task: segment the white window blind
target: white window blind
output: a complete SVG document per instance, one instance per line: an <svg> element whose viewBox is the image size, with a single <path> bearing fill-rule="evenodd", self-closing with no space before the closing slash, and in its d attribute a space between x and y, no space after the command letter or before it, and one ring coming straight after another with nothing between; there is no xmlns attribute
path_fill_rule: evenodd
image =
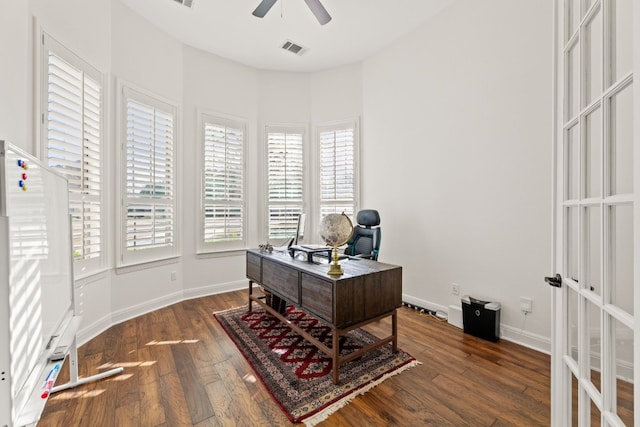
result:
<svg viewBox="0 0 640 427"><path fill-rule="evenodd" d="M304 199L304 134L301 130L291 129L267 129L267 149L268 175L267 179L268 205L268 237L272 239L293 237L296 232L297 222L299 214L303 213Z"/></svg>
<svg viewBox="0 0 640 427"><path fill-rule="evenodd" d="M160 259L174 254L176 235L175 164L176 108L154 98L142 95L128 88L124 88L124 99L126 127L124 192L123 215L126 219L124 226L124 250L121 258L124 263Z"/></svg>
<svg viewBox="0 0 640 427"><path fill-rule="evenodd" d="M330 213L344 213L354 219L356 204L356 160L355 129L352 125L347 127L340 127L328 130L319 129L319 136L320 154L319 158L320 174L319 180L320 208L320 218Z"/></svg>
<svg viewBox="0 0 640 427"><path fill-rule="evenodd" d="M69 187L69 199L72 224L73 255L75 260L85 265L85 272L99 267L99 259L102 252L102 189L101 166L102 122L103 110L102 77L99 72L74 55L44 33L43 38L43 64L46 69L44 74L43 109L44 155L49 166L54 168L68 179Z"/></svg>
<svg viewBox="0 0 640 427"><path fill-rule="evenodd" d="M244 158L244 146L245 124L206 115L202 115L203 145L203 195L202 230L203 248L221 249L238 248L244 247L245 238L244 225L245 220L244 205L244 173L245 169Z"/></svg>

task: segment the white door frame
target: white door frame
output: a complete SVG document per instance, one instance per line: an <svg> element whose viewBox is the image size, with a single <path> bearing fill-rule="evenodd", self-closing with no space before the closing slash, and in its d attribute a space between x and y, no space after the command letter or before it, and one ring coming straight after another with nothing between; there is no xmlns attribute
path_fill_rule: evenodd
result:
<svg viewBox="0 0 640 427"><path fill-rule="evenodd" d="M635 426L640 425L640 305L640 187L640 81L636 80L634 86L634 141L633 145L634 182L635 195L634 202L634 216L633 220L634 232L634 320L636 326L634 330L634 402ZM640 48L640 6L636 0L635 4L633 21L634 29L634 35L633 39L634 47L634 52L638 52ZM634 76L640 76L640 54L634 56Z"/></svg>
<svg viewBox="0 0 640 427"><path fill-rule="evenodd" d="M553 21L552 52L552 134L551 160L552 162L551 199L551 252L550 275L555 274L559 269L557 254L557 249L561 247L562 243L559 239L558 224L558 217L560 210L558 206L558 193L557 189L558 181L557 167L558 161L558 104L559 99L558 90L559 75L563 74L559 68L562 64L559 55L559 26L558 21L561 15L559 12L560 0L554 0L552 17ZM551 287L551 386L550 390L551 412L551 426L562 426L566 417L564 413L565 404L560 400L565 398L566 394L563 385L567 383L562 377L564 371L561 357L559 356L562 346L562 334L558 332L557 324L563 320L561 304L562 300L561 288Z"/></svg>
<svg viewBox="0 0 640 427"><path fill-rule="evenodd" d="M552 216L551 276L563 270L565 252L563 248L566 223L564 218L562 197L564 177L559 175L559 166L564 167L563 150L565 116L564 111L567 106L558 102L570 102L565 99L565 59L563 46L565 42L564 25L558 23L564 21L565 5L569 0L553 0L553 71L552 96L553 100L552 113ZM551 355L551 426L571 426L571 373L562 359L567 350L569 323L566 313L568 291L564 282L561 288L551 288ZM640 427L640 362L640 81L636 80L632 92L634 106L633 127L633 220L633 349L634 413L634 424ZM633 15L633 39L634 53L640 51L640 4L634 0L629 0L634 2ZM601 333L606 345L613 345L608 335L611 327L610 320L605 320ZM633 76L640 76L640 55L635 54L633 60ZM590 421L583 413L578 419L580 425L589 425ZM609 0L602 0L601 6L607 4ZM590 358L588 354L580 356L584 359ZM585 88L582 80L580 92ZM583 404L588 402L582 394ZM601 105L602 115L605 105ZM601 189L604 198L605 188Z"/></svg>

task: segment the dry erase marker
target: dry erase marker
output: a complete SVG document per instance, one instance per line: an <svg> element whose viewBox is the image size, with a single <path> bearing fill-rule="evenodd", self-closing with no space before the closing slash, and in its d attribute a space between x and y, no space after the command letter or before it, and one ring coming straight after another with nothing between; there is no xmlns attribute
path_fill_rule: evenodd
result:
<svg viewBox="0 0 640 427"><path fill-rule="evenodd" d="M45 399L46 398L47 398L53 385L53 380L48 380L45 385L45 389L41 395L41 398Z"/></svg>
<svg viewBox="0 0 640 427"><path fill-rule="evenodd" d="M44 389L46 387L47 383L54 371L54 369L51 369L49 373L46 378L45 377L44 383L42 388Z"/></svg>
<svg viewBox="0 0 640 427"><path fill-rule="evenodd" d="M52 368L47 376L44 381L46 386L46 383L54 373L58 371L60 366L58 365L60 364L57 364L53 367L55 368Z"/></svg>
<svg viewBox="0 0 640 427"><path fill-rule="evenodd" d="M41 395L41 398L47 398L53 385L53 380L51 377L59 370L60 366L59 364L56 364L52 370L51 368L51 370L45 379L45 382L43 386L44 391Z"/></svg>

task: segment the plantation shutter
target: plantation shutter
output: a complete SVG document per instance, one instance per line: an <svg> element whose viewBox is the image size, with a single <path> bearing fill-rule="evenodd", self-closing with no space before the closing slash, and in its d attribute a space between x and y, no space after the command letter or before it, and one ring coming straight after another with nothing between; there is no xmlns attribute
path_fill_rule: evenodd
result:
<svg viewBox="0 0 640 427"><path fill-rule="evenodd" d="M319 131L320 155L320 212L321 218L330 213L344 213L354 219L356 204L355 142L354 127Z"/></svg>
<svg viewBox="0 0 640 427"><path fill-rule="evenodd" d="M48 165L63 175L69 182L69 198L72 227L73 255L75 260L86 262L93 259L97 265L102 250L101 155L102 125L102 86L100 73L45 35L43 39L46 62L45 88L46 92L43 121L43 130L46 134L45 156Z"/></svg>
<svg viewBox="0 0 640 427"><path fill-rule="evenodd" d="M274 130L267 130L268 163L268 238L287 238L295 236L298 217L303 211L304 199L304 169L303 132L294 130Z"/></svg>
<svg viewBox="0 0 640 427"><path fill-rule="evenodd" d="M175 194L175 108L149 97L145 97L125 87L126 127L125 216L124 236L126 252L123 256L123 261L127 261L127 254L131 254L131 262L135 252L146 251L146 255L140 257L146 259L157 259L173 254L176 238L175 233L176 215Z"/></svg>
<svg viewBox="0 0 640 427"><path fill-rule="evenodd" d="M203 239L205 244L222 244L226 247L243 247L245 238L244 224L244 125L239 123L229 123L225 120L206 116L203 121L204 140L203 147Z"/></svg>

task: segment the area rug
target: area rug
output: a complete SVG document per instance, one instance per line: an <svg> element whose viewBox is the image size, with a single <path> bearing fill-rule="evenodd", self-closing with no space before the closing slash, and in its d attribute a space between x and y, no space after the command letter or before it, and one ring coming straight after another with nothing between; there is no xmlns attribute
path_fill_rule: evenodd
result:
<svg viewBox="0 0 640 427"><path fill-rule="evenodd" d="M252 367L263 384L292 423L304 422L309 427L322 421L356 397L374 387L386 379L420 363L401 350L393 354L390 345L385 345L341 366L339 370L339 383L334 385L332 379L332 360L279 320L265 315L264 309L259 308L249 313L246 306L213 314ZM288 306L285 317L331 348L331 328L318 319L293 306ZM356 329L341 337L340 342L341 355L345 355L375 341L376 337L361 329Z"/></svg>

